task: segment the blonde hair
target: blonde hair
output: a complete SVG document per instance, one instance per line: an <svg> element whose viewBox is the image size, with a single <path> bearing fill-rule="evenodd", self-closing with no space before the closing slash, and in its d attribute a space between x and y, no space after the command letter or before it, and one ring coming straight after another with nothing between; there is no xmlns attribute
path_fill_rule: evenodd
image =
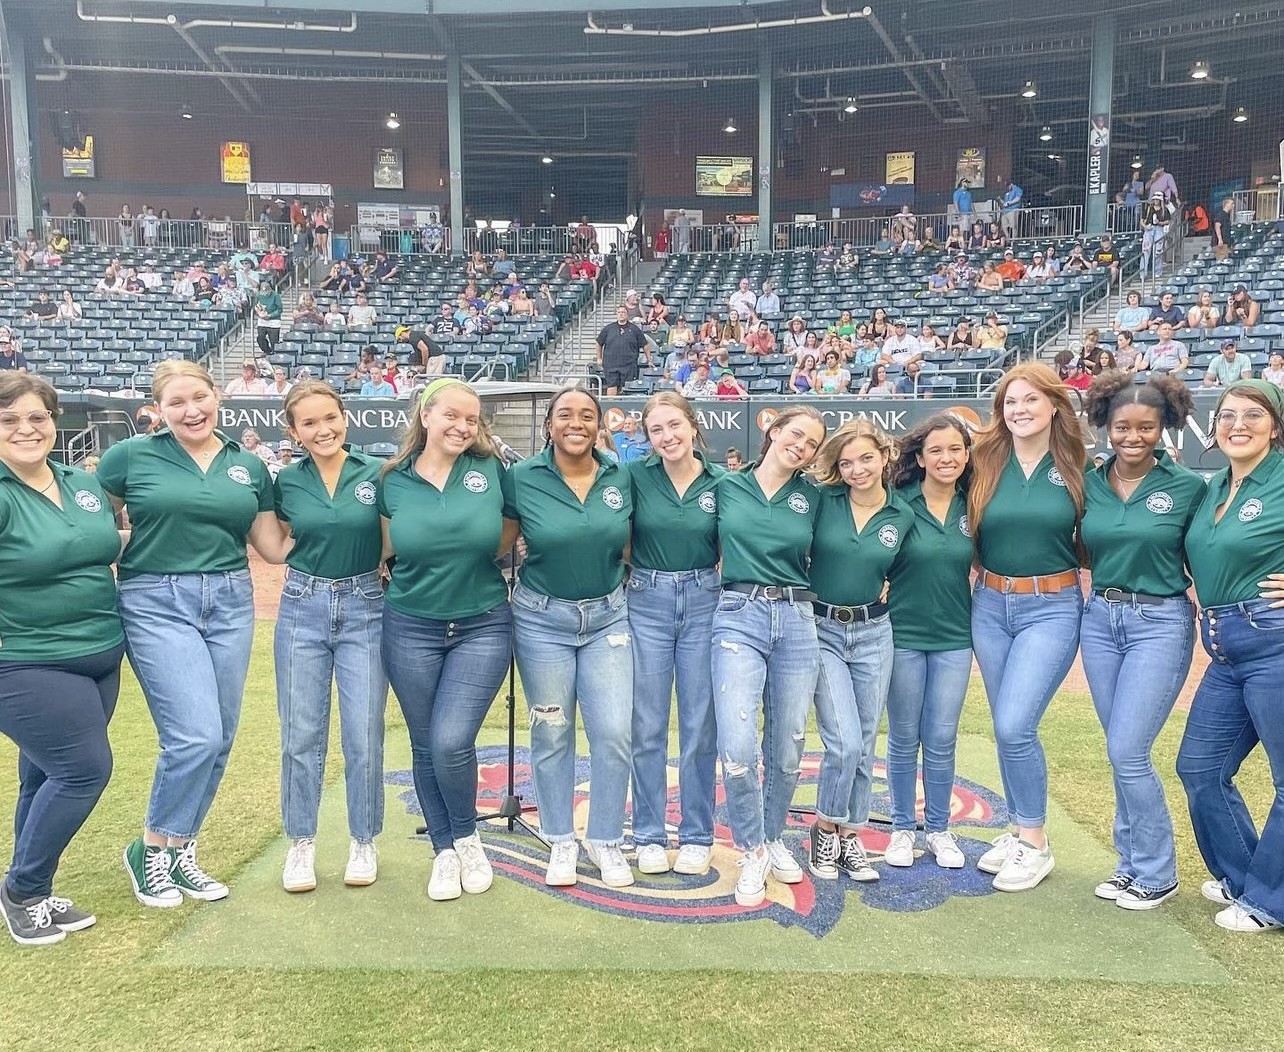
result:
<svg viewBox="0 0 1284 1052"><path fill-rule="evenodd" d="M294 412L299 402L308 397L315 396L323 396L332 399L337 405L341 413L345 412L346 408L340 395L330 384L316 380L306 380L298 383L287 393L283 406L284 415L290 427L294 427Z"/></svg>
<svg viewBox="0 0 1284 1052"><path fill-rule="evenodd" d="M668 406L680 412L691 425L695 433L695 445L705 447L707 443L696 414L688 399L676 391L657 391L650 396L644 406L641 415L641 424L645 434L647 415L661 405Z"/></svg>
<svg viewBox="0 0 1284 1052"><path fill-rule="evenodd" d="M423 451L426 444L427 433L422 420L422 413L436 404L442 392L462 388L481 402L475 388L461 380L446 378L429 384L419 396L412 401L406 427L403 432L397 452L382 468L380 474L384 475L394 470ZM478 457L498 456L496 442L484 418L479 414L477 435L473 443L465 452Z"/></svg>
<svg viewBox="0 0 1284 1052"><path fill-rule="evenodd" d="M152 381L152 394L154 402L159 405L165 387L172 381L182 378L194 380L205 385L217 395L217 388L209 372L203 367L196 363L186 359L170 359L159 363L154 370Z"/></svg>
<svg viewBox="0 0 1284 1052"><path fill-rule="evenodd" d="M889 481L893 465L897 462L897 448L891 437L867 419L854 418L843 425L829 437L818 453L810 474L821 484L837 484L843 482L838 466L844 447L855 439L867 439L884 455L885 461L882 476L884 484Z"/></svg>

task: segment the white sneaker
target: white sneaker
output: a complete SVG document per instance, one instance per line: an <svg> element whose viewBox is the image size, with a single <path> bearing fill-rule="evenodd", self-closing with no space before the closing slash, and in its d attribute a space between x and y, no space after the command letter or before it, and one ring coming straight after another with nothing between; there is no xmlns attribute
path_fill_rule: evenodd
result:
<svg viewBox="0 0 1284 1052"><path fill-rule="evenodd" d="M917 836L913 830L897 830L892 833L890 841L884 853L884 861L890 866L903 868L912 866L914 859L914 850Z"/></svg>
<svg viewBox="0 0 1284 1052"><path fill-rule="evenodd" d="M637 847L637 862L639 871L644 874L661 874L669 872L670 868L667 851L663 845L655 844L648 844Z"/></svg>
<svg viewBox="0 0 1284 1052"><path fill-rule="evenodd" d="M1255 933L1279 930L1281 925L1236 903L1232 904L1215 915L1214 920L1217 925L1231 931L1246 933Z"/></svg>
<svg viewBox="0 0 1284 1052"><path fill-rule="evenodd" d="M977 869L982 872L992 874L997 874L1016 847L1019 839L1012 833L1006 833L992 841L993 846L978 859Z"/></svg>
<svg viewBox="0 0 1284 1052"><path fill-rule="evenodd" d="M746 852L739 861L741 873L736 885L734 895L738 905L749 907L760 905L766 899L766 874L771 865L770 855L766 847L762 846L754 851Z"/></svg>
<svg viewBox="0 0 1284 1052"><path fill-rule="evenodd" d="M766 847L771 873L776 880L788 884L796 884L801 882L803 878L801 866L781 840L767 842Z"/></svg>
<svg viewBox="0 0 1284 1052"><path fill-rule="evenodd" d="M1201 886L1201 895L1207 900L1225 905L1230 905L1234 901L1225 888L1222 881L1210 879L1203 882Z"/></svg>
<svg viewBox="0 0 1284 1052"><path fill-rule="evenodd" d="M454 841L455 850L458 856L461 867L461 882L462 890L470 894L480 894L489 889L493 882L493 871L478 834L475 832L469 837Z"/></svg>
<svg viewBox="0 0 1284 1052"><path fill-rule="evenodd" d="M680 847L673 869L675 873L687 875L703 875L707 873L711 864L712 848L707 845L685 844Z"/></svg>
<svg viewBox="0 0 1284 1052"><path fill-rule="evenodd" d="M994 879L993 886L997 891L1018 892L1034 888L1053 870L1055 863L1049 842L1041 849L1019 839L1017 844Z"/></svg>
<svg viewBox="0 0 1284 1052"><path fill-rule="evenodd" d="M572 840L554 842L551 846L550 859L546 872L545 884L549 886L574 886L578 878L577 870L579 851L577 842Z"/></svg>
<svg viewBox="0 0 1284 1052"><path fill-rule="evenodd" d="M365 842L354 839L350 840L350 851L344 879L345 885L356 887L373 885L377 878L377 851L373 842Z"/></svg>
<svg viewBox="0 0 1284 1052"><path fill-rule="evenodd" d="M435 856L427 894L432 901L447 901L459 898L462 894L461 875L461 863L458 853L452 849L445 849Z"/></svg>
<svg viewBox="0 0 1284 1052"><path fill-rule="evenodd" d="M296 893L307 892L316 889L315 862L315 840L309 836L293 840L287 854L283 874L283 887L287 892Z"/></svg>
<svg viewBox="0 0 1284 1052"><path fill-rule="evenodd" d="M934 856L939 867L949 869L960 869L964 867L966 860L962 851L958 845L956 836L948 831L939 831L927 834L926 840L927 851Z"/></svg>
<svg viewBox="0 0 1284 1052"><path fill-rule="evenodd" d="M635 877L619 845L596 845L589 841L585 841L584 846L590 861L598 866L603 883L610 887L626 887L634 884Z"/></svg>

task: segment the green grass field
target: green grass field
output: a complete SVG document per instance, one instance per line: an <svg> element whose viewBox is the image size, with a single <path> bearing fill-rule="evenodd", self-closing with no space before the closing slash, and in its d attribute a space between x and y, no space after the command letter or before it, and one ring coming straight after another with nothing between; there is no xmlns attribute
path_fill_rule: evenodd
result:
<svg viewBox="0 0 1284 1052"><path fill-rule="evenodd" d="M912 970L749 971L729 961L726 970L633 968L627 944L585 956L622 962L609 970L505 968L504 919L486 916L476 929L495 968L403 968L392 948L454 906L429 902L423 892L428 870L413 874L413 892L393 895L382 882L361 895L382 893L382 910L366 912L369 939L387 942L389 964L320 965L304 958L291 967L204 966L202 911L228 907L190 904L171 911L144 910L135 903L118 859L141 823L155 750L154 732L137 687L128 676L112 729L116 774L100 806L63 861L57 888L97 912L99 926L44 951L0 943L0 1050L153 1049L175 1040L194 1050L555 1049L1053 1049L1200 1050L1278 1050L1284 1043L1284 936L1231 936L1211 924L1212 907L1197 895L1203 872L1172 770L1182 721L1175 715L1156 750L1176 814L1183 894L1161 911L1186 942L1224 976L1220 981L1172 981L1162 948L1133 938L1125 961L1111 960L1108 972L1136 979L998 979L989 974L921 975ZM278 738L270 659L270 623L261 623L238 743L203 839L202 859L211 871L259 896L255 875L277 870L281 852L277 804ZM1087 696L1066 692L1055 701L1043 723L1054 797L1061 810L1102 849L1109 845L1110 789L1101 734ZM1039 930L1057 921L1038 912L1060 901L1050 887L997 904L1012 926L992 941L1022 956L1049 951ZM931 913L899 926L900 914L869 928L871 940L899 940L888 956L913 959L904 941L927 937ZM654 959L644 941L662 936L649 925L603 925L583 938L636 938L638 960ZM1242 776L1255 815L1264 814L1269 788L1267 766L1258 753ZM964 733L989 736L984 700L975 688L964 715ZM509 901L498 881L495 891L468 904L476 910L502 909ZM0 786L0 812L10 813L16 781L10 772ZM389 708L389 742L405 737L395 705ZM735 952L752 956L758 945L748 925ZM274 917L309 908L304 898L287 900ZM3 742L0 765L13 772L14 750ZM332 748L329 783L341 774L337 744ZM496 706L487 725L500 730L504 712ZM539 923L531 916L516 916L513 928ZM260 934L252 929L239 935L251 945ZM0 853L12 850L6 829ZM264 923L263 943L275 937Z"/></svg>

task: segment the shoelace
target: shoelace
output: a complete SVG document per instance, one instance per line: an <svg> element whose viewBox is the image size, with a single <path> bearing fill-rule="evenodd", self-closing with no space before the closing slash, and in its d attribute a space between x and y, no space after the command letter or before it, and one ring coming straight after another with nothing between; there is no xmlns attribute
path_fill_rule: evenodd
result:
<svg viewBox="0 0 1284 1052"><path fill-rule="evenodd" d="M856 835L840 837L840 852L845 861L850 865L869 866L868 859L862 844Z"/></svg>
<svg viewBox="0 0 1284 1052"><path fill-rule="evenodd" d="M767 852L771 865L781 868L796 868L798 864L789 851L779 840L767 843Z"/></svg>
<svg viewBox="0 0 1284 1052"><path fill-rule="evenodd" d="M163 848L145 851L144 874L148 887L157 892L164 891L174 886L170 873L170 863L169 852ZM181 866L182 856L180 852L179 859Z"/></svg>
<svg viewBox="0 0 1284 1052"><path fill-rule="evenodd" d="M480 843L470 839L456 842L456 852L464 868L470 870L478 869L484 867L486 861L483 849Z"/></svg>
<svg viewBox="0 0 1284 1052"><path fill-rule="evenodd" d="M770 857L769 853L765 853L761 856L757 856L751 852L746 852L737 861L737 865L743 868L748 868L752 866L758 866L764 869L770 864Z"/></svg>
<svg viewBox="0 0 1284 1052"><path fill-rule="evenodd" d="M552 845L551 864L556 865L564 865L573 864L578 853L577 845L572 841L559 842Z"/></svg>
<svg viewBox="0 0 1284 1052"><path fill-rule="evenodd" d="M70 910L73 905L72 900L51 895L46 899L52 912L56 912L61 913Z"/></svg>
<svg viewBox="0 0 1284 1052"><path fill-rule="evenodd" d="M444 853L438 858L435 868L434 875L439 875L451 880L458 878L460 871L460 860L457 853L453 854Z"/></svg>
<svg viewBox="0 0 1284 1052"><path fill-rule="evenodd" d="M908 847L912 852L915 842L915 836L907 831L896 831L893 834L889 849L894 846L901 846Z"/></svg>
<svg viewBox="0 0 1284 1052"><path fill-rule="evenodd" d="M52 917L49 897L23 907L33 927L38 929L52 926Z"/></svg>
<svg viewBox="0 0 1284 1052"><path fill-rule="evenodd" d="M836 863L840 854L840 838L835 834L822 831L816 838L815 854L818 863Z"/></svg>
<svg viewBox="0 0 1284 1052"><path fill-rule="evenodd" d="M195 887L203 887L214 883L213 879L206 874L196 862L195 853L195 842L191 841L178 852L176 862L178 867L186 879Z"/></svg>
<svg viewBox="0 0 1284 1052"><path fill-rule="evenodd" d="M362 842L358 842L355 846L352 852L352 860L360 865L367 866L373 862L375 855L374 847L373 843Z"/></svg>

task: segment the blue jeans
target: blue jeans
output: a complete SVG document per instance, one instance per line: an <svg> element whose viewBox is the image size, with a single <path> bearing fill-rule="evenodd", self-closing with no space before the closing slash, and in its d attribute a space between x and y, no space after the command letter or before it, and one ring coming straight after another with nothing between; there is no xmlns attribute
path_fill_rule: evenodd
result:
<svg viewBox="0 0 1284 1052"><path fill-rule="evenodd" d="M513 592L514 650L530 714L532 772L543 835L550 842L574 840L574 796L576 781L576 707L582 712L590 755L590 805L586 840L600 847L622 843L625 807L630 775L633 674L633 654L623 585L603 598L578 601L559 600L531 590L518 580Z"/></svg>
<svg viewBox="0 0 1284 1052"><path fill-rule="evenodd" d="M843 625L827 617L817 620L820 664L814 696L819 734L824 747L818 779L816 814L822 819L840 825L859 827L868 820L873 780L874 749L878 728L886 702L892 667L893 640L891 623L886 615L868 622Z"/></svg>
<svg viewBox="0 0 1284 1052"><path fill-rule="evenodd" d="M416 617L385 606L383 612L383 661L406 722L412 750L412 771L416 792L435 852L451 849L455 840L465 839L475 833L478 772L476 745L478 733L508 671L512 644L512 616L507 602L489 612L452 622Z"/></svg>
<svg viewBox="0 0 1284 1052"><path fill-rule="evenodd" d="M1140 263L1140 276L1145 277L1153 262L1154 277L1160 277L1163 273L1163 259L1168 231L1166 227L1151 226L1144 230L1142 241L1142 251Z"/></svg>
<svg viewBox="0 0 1284 1052"><path fill-rule="evenodd" d="M1174 834L1162 784L1151 762L1151 750L1189 673L1194 644L1194 620L1190 601L1184 595L1169 599L1161 606L1107 601L1094 593L1085 606L1081 632L1082 662L1095 707L1105 733L1116 798L1113 842L1120 859L1116 871L1132 878L1138 889L1156 891L1168 887L1177 881Z"/></svg>
<svg viewBox="0 0 1284 1052"><path fill-rule="evenodd" d="M383 776L384 719L388 686L380 653L382 629L383 590L376 572L341 580L329 580L290 569L284 582L274 640L274 657L282 752L281 805L285 835L290 838L315 837L329 733L332 682L337 682L349 832L352 838L370 842L382 829L384 805Z"/></svg>
<svg viewBox="0 0 1284 1052"><path fill-rule="evenodd" d="M749 598L745 593L722 592L714 618L711 659L718 741L730 827L736 845L750 851L782 835L800 772L808 710L815 691L820 664L816 622L811 603ZM757 728L759 713L764 715L760 755ZM759 782L758 769L761 754L764 770L763 782Z"/></svg>
<svg viewBox="0 0 1284 1052"><path fill-rule="evenodd" d="M712 845L717 749L710 657L710 641L721 581L716 569L670 572L634 569L627 586L629 624L638 658L634 663L632 741L633 834L636 845L666 844L668 737L670 706L676 679L679 741L679 784L681 819L678 831L680 844Z"/></svg>
<svg viewBox="0 0 1284 1052"><path fill-rule="evenodd" d="M1074 586L1053 593L1024 595L1003 593L978 584L972 596L972 643L991 709L999 763L1010 820L1019 827L1040 828L1046 821L1048 785L1046 759L1037 732L1039 722L1072 665L1078 647L1083 594Z"/></svg>
<svg viewBox="0 0 1284 1052"><path fill-rule="evenodd" d="M238 723L254 633L253 593L249 570L218 573L142 574L120 581L119 607L126 637L127 655L143 689L158 735L160 749L146 819L148 831L182 841L198 834L222 779Z"/></svg>
<svg viewBox="0 0 1284 1052"><path fill-rule="evenodd" d="M1177 760L1177 772L1186 791L1196 839L1208 869L1242 906L1284 924L1284 708L1281 704L1281 672L1284 668L1284 609L1270 610L1268 601L1256 600L1235 605L1207 608L1201 614L1202 643L1212 660L1194 698ZM1270 765L1275 796L1259 835L1233 779L1242 762L1260 741Z"/></svg>
<svg viewBox="0 0 1284 1052"><path fill-rule="evenodd" d="M887 705L888 727L887 766L894 830L916 829L916 787L919 752L921 746L924 802L924 830L929 833L947 830L952 802L959 721L971 675L972 650L920 651L897 647L894 651Z"/></svg>

